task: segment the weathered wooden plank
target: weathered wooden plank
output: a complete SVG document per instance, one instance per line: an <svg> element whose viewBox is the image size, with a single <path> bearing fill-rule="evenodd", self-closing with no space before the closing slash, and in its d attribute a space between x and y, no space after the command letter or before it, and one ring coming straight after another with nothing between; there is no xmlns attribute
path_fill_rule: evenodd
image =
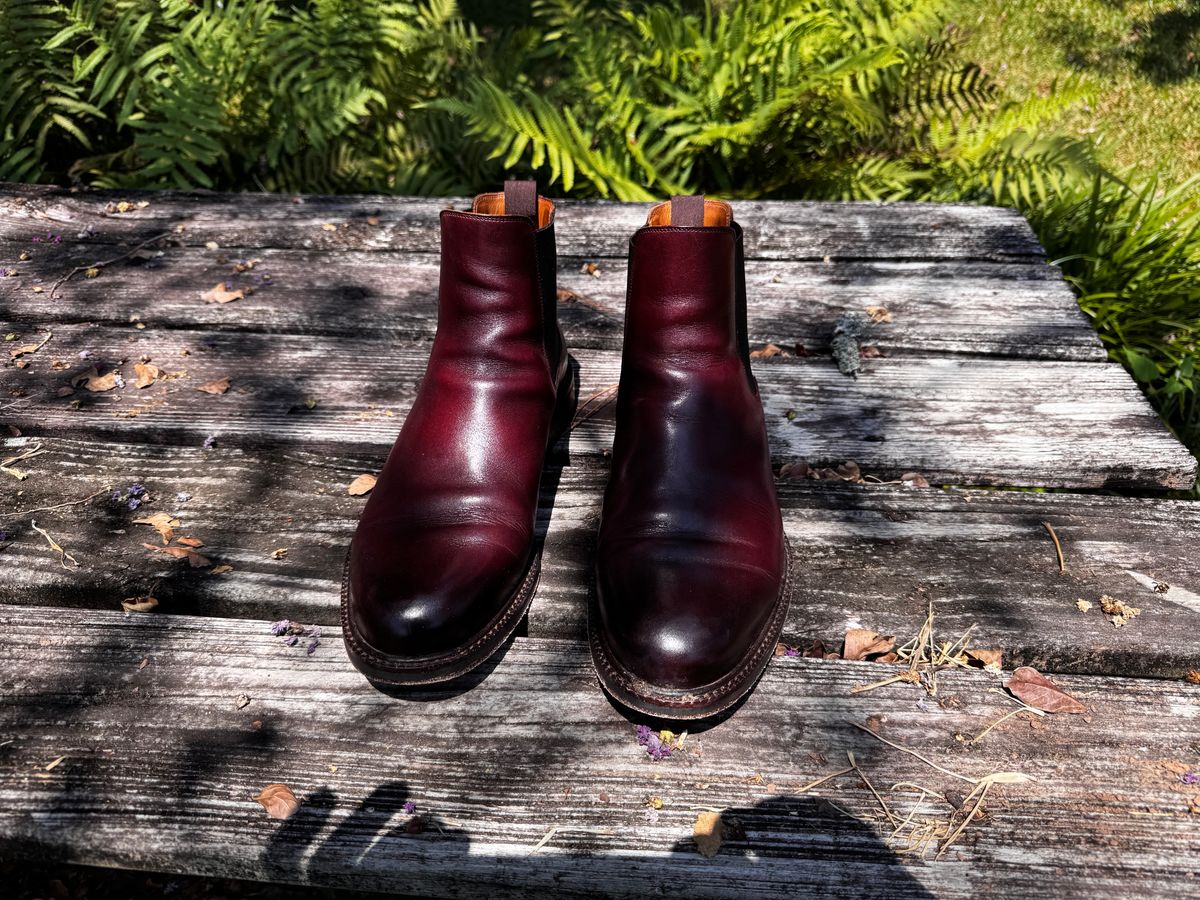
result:
<svg viewBox="0 0 1200 900"><path fill-rule="evenodd" d="M45 186L2 184L0 188L0 240L24 244L43 235L108 244L121 241L134 243L166 231L193 247L215 242L226 248L288 247L314 249L436 251L438 213L445 208L469 209L469 200L371 196L341 196L90 191L83 193ZM735 216L745 230L747 255L754 258L793 259L965 259L994 260L1044 258L1044 254L1024 219L1014 210L961 204L877 203L829 203L782 201L734 202ZM560 253L597 258L626 256L630 234L644 224L650 204L573 201L560 201L555 227ZM116 205L122 201L148 204L119 213Z"/></svg>
<svg viewBox="0 0 1200 900"><path fill-rule="evenodd" d="M454 689L388 697L370 688L349 665L337 640L327 638L311 657L270 637L266 622L8 608L0 610L6 648L0 671L8 701L0 709L5 745L0 760L0 851L90 863L430 894L518 896L549 889L557 896L646 896L686 889L690 897L728 897L733 884L750 897L861 896L863 885L887 885L888 896L1043 896L1049 878L1062 896L1188 893L1195 890L1198 842L1189 803L1196 789L1180 782L1200 738L1200 689L1180 683L1075 677L1060 681L1089 708L1089 715L1007 719L976 745L965 741L1017 707L993 691L997 677L983 673L943 673L936 702L915 686L897 685L854 696L849 690L887 671L877 664L777 659L749 701L732 717L688 739L688 753L653 763L636 743L633 728L599 693L582 644L519 638L491 671ZM972 788L852 727L866 722L881 735L971 779L996 771L1020 771L1037 782L992 788L984 817L939 861L902 860L884 843L891 826L847 817L878 815L879 806L859 779L845 776L805 796L802 785L844 767L847 750L900 816L909 814L913 797L890 787L907 780L962 797ZM745 837L731 837L712 860L699 856L691 839L692 821L705 807L740 821ZM286 824L270 821L251 798L270 782L288 783L304 805ZM408 834L405 801L429 818L424 833ZM662 810L648 813L645 797L661 798ZM931 799L927 815L950 811Z"/></svg>
<svg viewBox="0 0 1200 900"><path fill-rule="evenodd" d="M823 482L780 482L779 492L800 586L782 639L797 646L819 639L834 649L851 626L907 637L915 633L932 600L939 634L950 640L976 625L976 645L1000 648L1010 664L1030 664L1046 671L1175 677L1200 667L1200 647L1185 638L1200 626L1200 504L1094 496L856 486ZM19 484L7 478L0 500L0 525L10 536L0 556L5 574L0 600L25 605L118 609L120 599L153 593L164 612L270 619L288 618L337 627L341 564L364 500L346 495L346 484L379 464L373 454L324 454L292 449L271 453L107 444L55 439L44 444L49 452L17 465L31 474ZM538 526L545 539L541 581L527 621L530 636L583 639L596 532L607 471L600 466L575 466L548 472ZM216 576L142 548L159 535L133 518L166 511L180 519L178 534L198 537L215 565L232 565L234 571ZM17 514L133 485L144 484L151 499L135 513L103 494L88 504ZM1143 610L1142 615L1118 629L1101 614L1097 601L1107 593ZM29 524L32 518L80 561L80 568L66 568ZM1041 522L1051 522L1064 547L1068 572L1060 575L1052 543ZM33 442L7 441L0 453L10 456ZM1075 607L1077 598L1097 605L1085 614ZM1170 586L1166 593L1154 593L1156 581Z"/></svg>
<svg viewBox="0 0 1200 900"><path fill-rule="evenodd" d="M31 259L19 262L12 245L0 244L0 266L20 274L0 279L0 318L26 328L77 322L122 325L137 320L152 328L189 327L277 331L322 335L382 335L415 339L431 339L435 328L438 258L427 253L282 250L255 251L253 270L233 272L243 260L224 250L171 247L152 259L116 264L92 280L80 275L50 293L63 274L96 261L97 247L86 244L40 245L26 250ZM871 341L884 353L971 353L1026 358L1104 360L1105 352L1057 269L1036 262L994 263L947 261L803 263L752 260L747 267L750 337L756 345L771 342L827 354L833 325L843 312L879 305L892 311L892 322L878 327ZM583 257L560 257L558 279L564 294L559 313L569 342L575 347L619 349L622 337L627 272L624 259L610 261L592 275L582 271ZM255 293L231 305L204 302L202 294L222 281Z"/></svg>
<svg viewBox="0 0 1200 900"><path fill-rule="evenodd" d="M1195 459L1170 435L1125 371L1111 364L954 357L876 359L859 379L840 375L830 359L778 358L755 360L775 458L829 464L852 458L881 475L916 469L941 482L1078 487L1188 488L1195 478ZM162 331L61 326L24 369L4 368L0 387L8 397L7 419L33 436L89 436L198 446L211 437L221 446L329 445L388 448L427 362L428 344L364 338L182 330ZM621 360L614 351L578 350L584 397L615 385ZM80 388L71 396L58 397L81 367L122 363L126 386L95 394ZM612 444L612 405L585 421L570 435L572 453L598 453ZM140 390L133 386L133 363L147 359L177 377ZM229 393L215 397L194 388L225 376L233 380Z"/></svg>

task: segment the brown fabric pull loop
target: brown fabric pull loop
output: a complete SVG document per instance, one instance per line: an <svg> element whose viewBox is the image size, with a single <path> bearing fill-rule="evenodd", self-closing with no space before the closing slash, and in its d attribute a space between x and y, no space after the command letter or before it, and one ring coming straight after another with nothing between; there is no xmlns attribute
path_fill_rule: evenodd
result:
<svg viewBox="0 0 1200 900"><path fill-rule="evenodd" d="M529 218L536 224L538 220L538 199L536 182L532 180L509 180L504 182L504 214L510 216L523 216Z"/></svg>
<svg viewBox="0 0 1200 900"><path fill-rule="evenodd" d="M670 222L671 226L699 227L705 225L705 201L703 193L696 195L674 195L671 199L671 218Z"/></svg>

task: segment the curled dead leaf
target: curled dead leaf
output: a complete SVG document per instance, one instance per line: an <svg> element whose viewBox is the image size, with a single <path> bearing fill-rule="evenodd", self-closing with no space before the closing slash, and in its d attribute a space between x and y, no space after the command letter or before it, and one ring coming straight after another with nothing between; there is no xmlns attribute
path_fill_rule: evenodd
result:
<svg viewBox="0 0 1200 900"><path fill-rule="evenodd" d="M203 546L203 542L197 538L191 537L181 537L176 539L176 543L185 547L196 548Z"/></svg>
<svg viewBox="0 0 1200 900"><path fill-rule="evenodd" d="M846 633L842 658L846 660L864 660L884 655L888 653L893 649L895 642L894 636L881 636L868 629L850 629Z"/></svg>
<svg viewBox="0 0 1200 900"><path fill-rule="evenodd" d="M1034 708L1051 713L1082 714L1086 712L1086 707L1049 679L1033 668L1025 666L1018 668L1004 685L1006 689L1021 701Z"/></svg>
<svg viewBox="0 0 1200 900"><path fill-rule="evenodd" d="M137 363L134 367L136 378L136 386L139 388L145 388L154 384L162 372L158 367L148 363Z"/></svg>
<svg viewBox="0 0 1200 900"><path fill-rule="evenodd" d="M226 393L229 389L231 385L231 380L228 376L223 378L217 379L198 386L196 390L210 394L217 395Z"/></svg>
<svg viewBox="0 0 1200 900"><path fill-rule="evenodd" d="M751 358L768 358L785 354L783 349L774 343L768 343L763 347L750 352Z"/></svg>
<svg viewBox="0 0 1200 900"><path fill-rule="evenodd" d="M158 546L151 544L143 543L143 547L149 550L166 554L177 558L186 559L191 567L206 567L212 565L212 561L206 557L189 548L177 546Z"/></svg>
<svg viewBox="0 0 1200 900"><path fill-rule="evenodd" d="M103 392L111 390L122 383L119 373L115 370L101 376L96 366L92 366L87 370L72 377L70 382L73 387L82 387L91 392Z"/></svg>
<svg viewBox="0 0 1200 900"><path fill-rule="evenodd" d="M147 596L127 598L121 601L122 608L127 612L149 612L158 606L159 602L155 597Z"/></svg>
<svg viewBox="0 0 1200 900"><path fill-rule="evenodd" d="M157 513L153 515L133 519L133 524L142 524L151 525L160 533L164 545L169 544L174 533L173 529L180 526L181 521L165 513Z"/></svg>
<svg viewBox="0 0 1200 900"><path fill-rule="evenodd" d="M972 648L965 650L968 665L975 665L991 671L998 671L1002 669L1002 651L998 649L987 649Z"/></svg>
<svg viewBox="0 0 1200 900"><path fill-rule="evenodd" d="M244 290L240 289L233 289L229 283L220 282L201 296L204 300L221 304L232 302L244 298L245 294Z"/></svg>
<svg viewBox="0 0 1200 900"><path fill-rule="evenodd" d="M724 836L724 829L720 813L706 811L698 814L693 827L693 836L699 851L705 858L711 859L719 852Z"/></svg>
<svg viewBox="0 0 1200 900"><path fill-rule="evenodd" d="M892 320L892 314L885 306L867 306L866 311L867 315L873 323L890 323Z"/></svg>
<svg viewBox="0 0 1200 900"><path fill-rule="evenodd" d="M267 786L254 799L263 806L270 817L278 819L288 819L298 811L300 804L292 790L284 784L275 783Z"/></svg>
<svg viewBox="0 0 1200 900"><path fill-rule="evenodd" d="M228 573L234 571L234 566L227 564L223 564L217 566L212 569L210 574L216 575Z"/></svg>
<svg viewBox="0 0 1200 900"><path fill-rule="evenodd" d="M352 496L361 496L371 492L377 481L377 476L367 473L358 476L351 482L347 489L348 494Z"/></svg>

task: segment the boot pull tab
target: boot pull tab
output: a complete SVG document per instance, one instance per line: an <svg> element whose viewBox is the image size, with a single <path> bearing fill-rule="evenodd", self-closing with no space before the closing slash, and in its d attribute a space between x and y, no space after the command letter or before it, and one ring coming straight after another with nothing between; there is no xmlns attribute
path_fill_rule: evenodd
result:
<svg viewBox="0 0 1200 900"><path fill-rule="evenodd" d="M504 215L513 216L523 216L531 219L536 225L538 221L538 199L536 181L532 180L506 180L504 184Z"/></svg>
<svg viewBox="0 0 1200 900"><path fill-rule="evenodd" d="M670 202L670 222L671 226L702 227L705 223L705 201L703 193L695 195L672 195Z"/></svg>

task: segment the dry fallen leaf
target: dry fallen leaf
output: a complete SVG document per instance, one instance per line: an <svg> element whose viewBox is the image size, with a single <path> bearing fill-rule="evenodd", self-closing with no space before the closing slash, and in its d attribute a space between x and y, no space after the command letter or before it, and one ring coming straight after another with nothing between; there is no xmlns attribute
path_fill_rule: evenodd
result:
<svg viewBox="0 0 1200 900"><path fill-rule="evenodd" d="M237 698L235 702L236 708L240 710L249 705L251 701L250 696L242 692Z"/></svg>
<svg viewBox="0 0 1200 900"><path fill-rule="evenodd" d="M1104 594L1099 600L1101 609L1115 627L1121 627L1134 617L1138 616L1141 612L1140 608L1130 606L1119 599Z"/></svg>
<svg viewBox="0 0 1200 900"><path fill-rule="evenodd" d="M177 544L187 547L195 548L203 546L203 542L197 538L191 537L182 537L175 540Z"/></svg>
<svg viewBox="0 0 1200 900"><path fill-rule="evenodd" d="M781 347L773 343L769 343L762 348L751 351L750 356L753 358L768 358L784 354L784 352Z"/></svg>
<svg viewBox="0 0 1200 900"><path fill-rule="evenodd" d="M241 289L234 289L226 282L220 282L201 296L204 300L222 304L231 302L245 298L245 291Z"/></svg>
<svg viewBox="0 0 1200 900"><path fill-rule="evenodd" d="M288 548L275 548L271 554L271 558L276 559L283 559L287 557L288 553Z"/></svg>
<svg viewBox="0 0 1200 900"><path fill-rule="evenodd" d="M210 574L216 575L221 574L225 574L234 571L234 566L227 564L222 564L213 568Z"/></svg>
<svg viewBox="0 0 1200 900"><path fill-rule="evenodd" d="M705 858L713 858L719 851L724 835L723 823L719 813L706 811L698 814L693 827L693 836L699 851Z"/></svg>
<svg viewBox="0 0 1200 900"><path fill-rule="evenodd" d="M165 513L157 513L153 515L134 519L132 523L151 525L160 533L164 545L169 544L173 535L173 529L180 526L181 521Z"/></svg>
<svg viewBox="0 0 1200 900"><path fill-rule="evenodd" d="M1075 606L1082 612L1087 612L1091 609L1093 605L1091 602L1084 599L1077 599Z"/></svg>
<svg viewBox="0 0 1200 900"><path fill-rule="evenodd" d="M149 387L155 383L161 373L160 369L156 366L146 363L137 363L134 367L136 378L136 386L139 388Z"/></svg>
<svg viewBox="0 0 1200 900"><path fill-rule="evenodd" d="M1196 670L1191 670L1185 674L1185 681L1191 684L1200 685L1200 671Z"/></svg>
<svg viewBox="0 0 1200 900"><path fill-rule="evenodd" d="M231 383L230 377L222 377L224 378L214 380L198 386L196 390L207 393L217 395L226 393L230 387Z"/></svg>
<svg viewBox="0 0 1200 900"><path fill-rule="evenodd" d="M211 560L193 550L184 547L176 546L164 547L143 543L143 547L152 551L164 553L177 558L186 559L191 567L206 567L212 565Z"/></svg>
<svg viewBox="0 0 1200 900"><path fill-rule="evenodd" d="M119 373L115 370L102 376L100 376L97 367L93 366L86 371L72 377L71 382L73 387L81 386L91 392L102 392L111 390L119 385L120 379Z"/></svg>
<svg viewBox="0 0 1200 900"><path fill-rule="evenodd" d="M998 671L1002 669L1002 651L998 649L983 649L973 648L965 650L968 663L975 663L987 670Z"/></svg>
<svg viewBox="0 0 1200 900"><path fill-rule="evenodd" d="M1030 706L1051 713L1081 714L1086 712L1086 707L1032 667L1019 667L1003 686L1018 699Z"/></svg>
<svg viewBox="0 0 1200 900"><path fill-rule="evenodd" d="M868 629L851 629L846 633L842 658L846 660L863 660L888 653L893 648L895 640L893 636L884 637Z"/></svg>
<svg viewBox="0 0 1200 900"><path fill-rule="evenodd" d="M370 474L362 474L355 478L350 484L347 489L349 495L354 496L361 496L370 492L376 484L377 476Z"/></svg>
<svg viewBox="0 0 1200 900"><path fill-rule="evenodd" d="M261 804L270 816L277 819L288 819L298 811L300 804L292 790L287 785L275 783L269 785L254 799Z"/></svg>
<svg viewBox="0 0 1200 900"><path fill-rule="evenodd" d="M120 602L122 607L126 612L147 612L157 607L160 602L152 596L128 597ZM143 665L139 665L139 669L144 667L144 660Z"/></svg>
<svg viewBox="0 0 1200 900"><path fill-rule="evenodd" d="M873 323L890 323L892 320L892 314L886 307L880 306L867 306L866 313Z"/></svg>

